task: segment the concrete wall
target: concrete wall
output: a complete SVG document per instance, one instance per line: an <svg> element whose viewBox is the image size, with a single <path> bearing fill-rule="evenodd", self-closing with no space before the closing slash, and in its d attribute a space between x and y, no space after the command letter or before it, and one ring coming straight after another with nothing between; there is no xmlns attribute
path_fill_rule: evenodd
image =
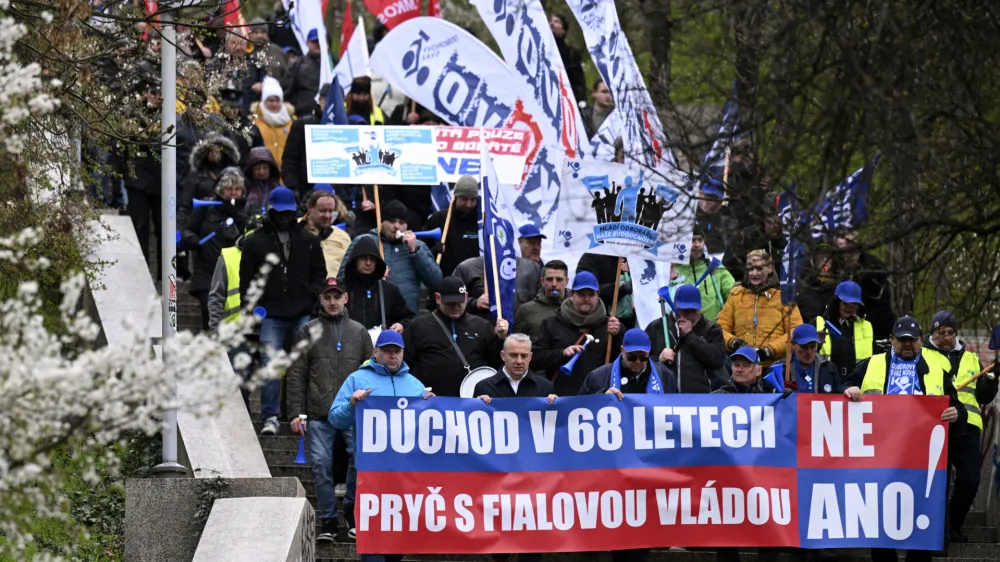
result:
<svg viewBox="0 0 1000 562"><path fill-rule="evenodd" d="M314 538L316 521L314 510L306 498L270 498L222 499L215 502L192 562L213 562L253 560L263 562L301 562L315 560ZM298 521L298 526L284 525L275 525L275 521Z"/></svg>
<svg viewBox="0 0 1000 562"><path fill-rule="evenodd" d="M285 512L273 514L267 521L274 533L304 541L297 547L301 551L306 543L311 552L315 531L315 521L312 507L308 503L304 489L296 478L239 478L208 480L189 479L133 479L126 481L126 508L124 525L126 562L185 562L193 560L210 510L214 513L217 500L229 498L255 498L250 504L271 505L258 498L297 498L305 503L312 524L303 529L303 514L285 517ZM230 509L220 511L217 519L226 513L234 517L230 522L216 521L216 529L219 525L237 527L244 523L250 513L235 513ZM257 560L263 562L276 559L255 557L245 558L218 558L214 560ZM212 544L217 546L217 538L212 538ZM313 558L299 558L305 561Z"/></svg>

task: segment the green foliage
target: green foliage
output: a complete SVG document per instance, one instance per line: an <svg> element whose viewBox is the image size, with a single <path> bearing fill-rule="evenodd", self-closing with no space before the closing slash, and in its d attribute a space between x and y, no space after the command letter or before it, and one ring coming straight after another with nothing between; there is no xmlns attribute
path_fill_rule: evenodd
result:
<svg viewBox="0 0 1000 562"><path fill-rule="evenodd" d="M74 551L69 560L80 562L118 562L124 558L124 544L123 525L125 506L124 480L128 478L143 478L149 476L149 469L159 461L160 436L137 435L118 445L88 450L80 446L62 447L54 457L51 469L66 473L63 508L71 517L69 524L52 519L39 519L33 522L31 530L35 540L28 549L28 562L41 553L65 554L71 547ZM96 484L87 481L82 473L84 465L82 455L107 459L99 462ZM8 553L0 537L0 562L16 562Z"/></svg>

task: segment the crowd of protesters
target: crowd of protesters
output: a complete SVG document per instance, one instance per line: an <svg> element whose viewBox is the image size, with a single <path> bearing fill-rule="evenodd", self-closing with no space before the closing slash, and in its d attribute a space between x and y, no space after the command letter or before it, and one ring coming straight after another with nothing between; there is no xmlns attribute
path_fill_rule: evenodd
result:
<svg viewBox="0 0 1000 562"><path fill-rule="evenodd" d="M954 314L939 312L926 332L911 316L897 317L891 307L888 275L877 258L864 251L855 233L843 232L812 251L798 304L783 304L776 270L787 245L774 204L766 174L754 163L751 146L735 145L728 184L714 179L702 183L689 263L675 265L667 288L673 308L644 327L637 324L628 266L619 276L619 258L586 253L574 264L545 259L544 234L532 223L518 229L515 318L499 319L490 311L481 246L481 189L476 177L462 176L453 187L451 209L432 211L430 187L383 187L363 186L312 184L307 181L304 125L317 123L330 86L319 86L319 40L315 30L308 34L308 52L298 53L295 41L261 21L251 22L249 40L233 35L201 40L183 29L178 104L178 245L189 291L200 303L203 328L212 331L244 314L250 284L264 265L274 258L254 310L260 317L256 364L267 364L275 351L310 339L282 382L269 380L261 389L261 435L277 435L282 420L306 437L322 526L319 540L334 540L340 522L333 464L344 461L348 466L342 507L350 538L354 536L353 406L370 395L458 397L468 372L488 366L496 373L475 385L473 396L489 404L493 398L574 396L579 394L708 393L842 393L855 401L863 394L944 394L952 399L941 419L951 422L950 459L957 473L950 511L950 540L964 541L961 529L978 487L979 406L994 400L996 381L986 377L958 391L956 382L980 371L979 359L963 346ZM148 258L151 228L159 236L160 162L152 147L88 154L118 170L119 189L108 188L109 176L94 178L100 196L129 212ZM433 114L408 101L386 115L372 98L370 78L353 80L345 108L353 124L439 125ZM146 102L131 118L150 127L159 120L158 50L150 44L135 86ZM205 76L222 67L219 51L248 62L229 76L217 101L204 95ZM596 130L612 108L606 85L597 82L585 124ZM649 551L631 550L616 554L616 560L645 561ZM441 239L415 234L450 225ZM553 17L553 30L565 34L566 20ZM109 70L125 64L117 54L105 62ZM722 549L719 560L736 560L737 553ZM786 384L765 383L769 370ZM872 552L875 560L892 559L887 552ZM605 360L607 342L615 352L610 363ZM576 357L571 373L559 369ZM238 370L247 379L252 365Z"/></svg>

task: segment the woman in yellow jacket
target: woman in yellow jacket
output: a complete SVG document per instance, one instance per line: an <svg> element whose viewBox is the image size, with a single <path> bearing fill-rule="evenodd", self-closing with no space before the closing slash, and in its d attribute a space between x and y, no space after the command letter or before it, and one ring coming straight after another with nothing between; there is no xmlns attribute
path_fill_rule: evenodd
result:
<svg viewBox="0 0 1000 562"><path fill-rule="evenodd" d="M716 321L722 329L727 349L732 351L746 345L756 348L760 357L762 366L767 366L785 359L785 355L788 351L786 329L792 330L803 322L797 306L791 308L791 325L787 326L785 320L785 308L782 303L778 280L769 254L761 249L748 252L743 284L733 288Z"/></svg>
<svg viewBox="0 0 1000 562"><path fill-rule="evenodd" d="M261 97L262 101L251 105L251 114L256 129L253 138L252 147L264 146L269 149L279 169L281 169L281 160L294 117L294 106L283 102L283 91L277 80L268 76L262 82Z"/></svg>

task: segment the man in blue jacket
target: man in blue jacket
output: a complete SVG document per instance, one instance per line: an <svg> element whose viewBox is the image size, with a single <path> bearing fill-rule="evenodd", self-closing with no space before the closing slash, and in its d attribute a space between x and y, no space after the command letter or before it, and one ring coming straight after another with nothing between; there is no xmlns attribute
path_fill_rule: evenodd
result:
<svg viewBox="0 0 1000 562"><path fill-rule="evenodd" d="M820 393L825 394L838 393L843 382L835 365L817 353L820 341L818 331L812 324L801 324L794 329L792 335L792 356L791 363L792 379L795 383L789 384L801 393ZM783 378L783 364L779 363L772 366L779 379Z"/></svg>
<svg viewBox="0 0 1000 562"><path fill-rule="evenodd" d="M378 244L380 236L384 260L389 270L388 280L396 284L402 293L407 305L414 314L420 314L420 289L422 284L432 291L436 291L442 279L442 272L429 248L409 230L406 220L407 208L397 200L391 200L382 206L380 231L373 230L354 239L348 249L339 271L338 278L342 278L345 272L345 268L354 256L354 250L358 242L366 237L373 240Z"/></svg>
<svg viewBox="0 0 1000 562"><path fill-rule="evenodd" d="M365 361L358 370L348 376L338 392L329 412L328 420L336 429L347 430L355 427L355 405L369 395L380 396L423 397L428 398L434 395L414 376L409 373L409 369L403 360L404 343L401 335L395 331L388 330L381 332L376 342L372 358ZM348 525L348 533L351 538L356 538L354 503L356 487L356 472L348 475L348 488L345 495L344 506L344 515ZM348 452L353 458L354 452L354 431L349 432ZM367 562L368 555L362 555L362 561ZM350 463L349 470L354 468L357 463ZM376 554L371 557L380 558Z"/></svg>

